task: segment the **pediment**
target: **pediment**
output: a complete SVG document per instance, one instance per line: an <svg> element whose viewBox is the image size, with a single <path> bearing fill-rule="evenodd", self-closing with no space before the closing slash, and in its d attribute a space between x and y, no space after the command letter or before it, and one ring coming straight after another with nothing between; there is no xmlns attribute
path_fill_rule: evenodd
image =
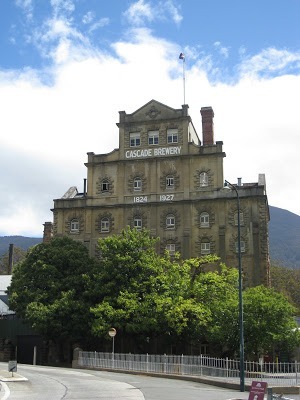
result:
<svg viewBox="0 0 300 400"><path fill-rule="evenodd" d="M179 118L182 114L182 109L175 109L168 106L155 100L152 100L131 114L126 114L125 119L126 122L131 122L148 121L153 121L169 119L173 119Z"/></svg>

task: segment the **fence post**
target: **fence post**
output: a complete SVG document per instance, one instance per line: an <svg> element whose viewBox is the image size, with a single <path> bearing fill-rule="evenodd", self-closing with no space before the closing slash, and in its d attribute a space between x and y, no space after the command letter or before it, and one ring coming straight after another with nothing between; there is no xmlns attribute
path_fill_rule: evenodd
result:
<svg viewBox="0 0 300 400"><path fill-rule="evenodd" d="M226 369L226 378L230 377L229 376L229 367L228 363L229 365L228 361L228 357L227 356L225 361Z"/></svg>
<svg viewBox="0 0 300 400"><path fill-rule="evenodd" d="M272 400L273 396L273 392L272 388L267 388L267 400Z"/></svg>
<svg viewBox="0 0 300 400"><path fill-rule="evenodd" d="M298 369L297 360L295 360L295 375L296 387L298 384Z"/></svg>
<svg viewBox="0 0 300 400"><path fill-rule="evenodd" d="M182 353L181 358L181 375L184 375L184 356Z"/></svg>
<svg viewBox="0 0 300 400"><path fill-rule="evenodd" d="M202 371L203 373L202 365L203 367L203 361L202 363L203 357L202 359L202 354L200 354L200 376L204 375L203 374Z"/></svg>

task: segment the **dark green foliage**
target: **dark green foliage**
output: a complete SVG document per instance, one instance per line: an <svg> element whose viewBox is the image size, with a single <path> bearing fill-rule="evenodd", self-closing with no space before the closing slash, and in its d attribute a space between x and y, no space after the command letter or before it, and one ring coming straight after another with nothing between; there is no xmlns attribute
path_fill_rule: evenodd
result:
<svg viewBox="0 0 300 400"><path fill-rule="evenodd" d="M108 338L108 330L112 327L117 329L119 341L131 343L127 351L144 349L145 342L158 340L165 345L164 351L175 345L177 350L184 344L188 344L189 348L199 349L199 343L208 342L221 354L238 355L239 343L238 288L238 271L221 264L216 256L208 256L186 260L172 259L167 255L160 257L155 250L157 240L151 237L149 232L128 229L117 235L113 235L99 241L101 260L100 264L89 258L86 246L67 238L56 238L47 243L38 244L28 252L24 260L15 266L11 285L8 291L10 296L10 307L14 310L41 334L56 341L84 342L93 335L103 341ZM244 319L246 356L257 357L263 352L279 348L289 350L299 342L293 317L295 310L285 297L272 289L258 287L246 289L244 293Z"/></svg>
<svg viewBox="0 0 300 400"><path fill-rule="evenodd" d="M297 309L297 315L300 315L300 269L292 269L279 266L274 266L274 264L271 268L271 282L272 286L276 291L284 294Z"/></svg>
<svg viewBox="0 0 300 400"><path fill-rule="evenodd" d="M289 351L300 345L300 332L295 330L297 326L294 317L296 309L287 301L284 295L273 290L262 286L256 287L247 289L244 294L245 329L245 349L248 354L258 356L267 352L271 353L275 350L282 350Z"/></svg>
<svg viewBox="0 0 300 400"><path fill-rule="evenodd" d="M91 276L95 267L95 260L89 258L87 250L84 245L67 238L56 238L47 243L43 243L36 246L29 251L24 261L16 265L13 271L11 285L8 289L10 308L33 327L39 333L53 340L66 338L75 340L83 337L89 332L90 318L90 300L89 289Z"/></svg>

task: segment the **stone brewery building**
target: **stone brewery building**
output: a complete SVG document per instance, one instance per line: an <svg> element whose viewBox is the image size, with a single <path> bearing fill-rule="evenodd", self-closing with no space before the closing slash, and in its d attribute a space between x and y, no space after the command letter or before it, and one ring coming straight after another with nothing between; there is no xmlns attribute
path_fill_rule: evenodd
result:
<svg viewBox="0 0 300 400"><path fill-rule="evenodd" d="M224 191L223 160L225 156L222 141L214 141L213 109L209 107L201 107L202 125L202 142L198 136L188 112L188 105L183 105L181 109L174 109L156 101L152 100L131 114L124 111L119 112L119 148L107 154L88 153L87 168L87 177L84 181L83 193L79 193L76 187L71 187L62 198L54 200L54 223L46 222L44 226L44 241L48 240L50 236L68 236L85 244L92 256L97 255L97 240L118 233L127 226L138 229L146 228L154 236L160 238L157 251L163 254L166 249L172 254L179 251L183 259L209 254L216 254L229 266L237 266L237 195L235 190ZM268 229L269 213L264 174L260 174L256 183L242 183L240 178L234 185L238 191L240 202L241 250L245 286L269 285L269 250Z"/></svg>

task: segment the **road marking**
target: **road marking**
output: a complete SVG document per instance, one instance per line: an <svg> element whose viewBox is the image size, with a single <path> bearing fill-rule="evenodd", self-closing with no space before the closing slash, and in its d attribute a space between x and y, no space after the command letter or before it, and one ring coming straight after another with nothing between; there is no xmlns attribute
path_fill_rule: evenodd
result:
<svg viewBox="0 0 300 400"><path fill-rule="evenodd" d="M8 399L9 395L10 397L10 392L9 388L6 383L2 382L1 383L1 384L4 389L5 393L3 397L2 396L0 400L4 400Z"/></svg>

